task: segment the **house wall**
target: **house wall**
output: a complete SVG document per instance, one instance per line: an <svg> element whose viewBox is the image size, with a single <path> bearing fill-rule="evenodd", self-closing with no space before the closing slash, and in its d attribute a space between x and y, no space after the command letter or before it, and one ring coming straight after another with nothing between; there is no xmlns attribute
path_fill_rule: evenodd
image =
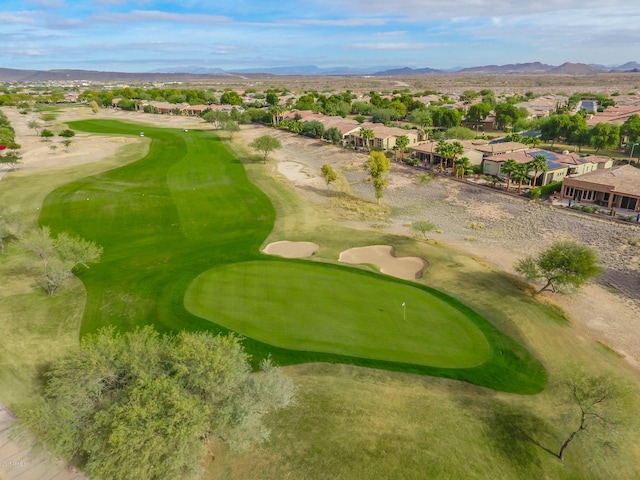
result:
<svg viewBox="0 0 640 480"><path fill-rule="evenodd" d="M613 192L611 186L591 182L583 181L578 178L566 178L563 183L560 197L566 200L571 200L585 204L594 204L609 208L625 208L632 209L637 212L640 212L640 195L624 194Z"/></svg>

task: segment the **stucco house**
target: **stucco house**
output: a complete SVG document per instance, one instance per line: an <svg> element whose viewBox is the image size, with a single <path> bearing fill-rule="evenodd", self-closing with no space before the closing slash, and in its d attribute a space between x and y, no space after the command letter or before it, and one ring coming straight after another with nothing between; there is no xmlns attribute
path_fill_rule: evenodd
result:
<svg viewBox="0 0 640 480"><path fill-rule="evenodd" d="M640 213L640 169L630 165L623 165L612 168L596 170L579 176L570 175L564 179L561 194L561 198L587 204L596 204L611 209L625 209Z"/></svg>
<svg viewBox="0 0 640 480"><path fill-rule="evenodd" d="M613 167L613 160L609 158L594 155L583 157L574 152L555 153L546 150L530 148L524 151L520 151L503 154L487 156L484 160L483 170L484 174L506 177L506 174L502 170L502 166L507 159L512 159L519 163L529 163L538 155L543 155L547 161L547 172L538 172L534 185L540 186L547 185L554 182L563 181L567 175L579 176L600 169L604 169ZM535 171L531 170L529 175L534 175Z"/></svg>
<svg viewBox="0 0 640 480"><path fill-rule="evenodd" d="M406 136L409 141L408 148L418 144L421 138L420 133L416 130L408 130L396 127L388 127L382 124L365 122L355 129L349 132L345 137L346 143L352 143L357 147L376 147L385 150L391 150L396 144L397 139L402 136ZM361 128L371 129L374 134L374 138L368 141L361 136Z"/></svg>
<svg viewBox="0 0 640 480"><path fill-rule="evenodd" d="M409 147L410 156L419 160L424 165L439 165L441 156L436 152L436 148L439 142L429 141L413 146ZM483 160L483 152L476 148L476 141L460 141L464 148L463 153L458 157L466 157L469 159L471 166L481 165ZM456 140L447 140L451 143Z"/></svg>

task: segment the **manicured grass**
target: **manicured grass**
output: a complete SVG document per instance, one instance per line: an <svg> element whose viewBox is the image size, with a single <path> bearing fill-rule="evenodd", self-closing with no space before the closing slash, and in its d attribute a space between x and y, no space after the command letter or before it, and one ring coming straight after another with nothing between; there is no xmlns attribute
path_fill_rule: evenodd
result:
<svg viewBox="0 0 640 480"><path fill-rule="evenodd" d="M283 348L332 353L366 358L452 368L474 367L486 361L491 354L490 346L481 330L462 312L449 303L416 286L411 286L350 270L320 264L271 261L255 261L224 265L213 269L199 276L187 291L185 301L188 311L260 341ZM406 302L408 319L404 319L402 302Z"/></svg>
<svg viewBox="0 0 640 480"><path fill-rule="evenodd" d="M261 254L258 249L273 228L275 212L270 200L247 179L244 167L211 132L144 127L145 138L152 140L148 154L139 161L67 184L46 197L40 223L93 240L105 248L102 261L79 274L87 289L87 300L81 333L88 333L110 324L126 329L153 323L159 330L206 329L223 332L236 331L246 335L245 346L253 355L255 363L269 354L282 364L316 361L347 363L461 379L500 390L524 393L540 392L547 378L541 365L522 347L508 338L465 305L437 291L371 273L358 273L352 268L313 265L307 262L278 262ZM338 322L336 306L329 297L338 295L338 290L325 290L313 303L314 315L303 318L310 323L304 341L279 332L267 337L262 318L270 308L275 318L279 312L288 314L280 326L301 320L318 286L328 283L340 288L340 298L348 298L350 338L340 338L343 332L326 325L326 318ZM184 306L185 293L194 279L212 268L209 279L219 276L222 269L226 287L237 293L233 296L213 295L224 304L219 309L215 301L197 312L209 319L189 313ZM372 315L372 295L383 301L377 307L401 313L401 302L428 312L434 309L432 324L414 325L412 332L405 332L393 321L380 332L385 317ZM253 298L260 299L258 307L239 296L252 276L248 266L260 267L283 268L290 284L257 281L251 288ZM73 122L73 129L104 133L139 135L140 126L111 121ZM303 287L310 281L312 285L304 295L290 295L290 289ZM190 308L196 298L206 298L208 290L201 285L199 293L190 296ZM232 317L228 315L233 303L238 314ZM355 296L350 292L359 283ZM250 328L246 318L253 318Z"/></svg>

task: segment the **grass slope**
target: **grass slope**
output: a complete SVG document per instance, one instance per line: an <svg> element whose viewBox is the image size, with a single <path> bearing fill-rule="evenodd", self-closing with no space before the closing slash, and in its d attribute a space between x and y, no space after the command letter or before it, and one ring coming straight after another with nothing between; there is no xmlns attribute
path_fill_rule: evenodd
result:
<svg viewBox="0 0 640 480"><path fill-rule="evenodd" d="M114 323L121 328L132 328L144 324L153 324L160 330L201 329L249 332L245 345L257 361L270 353L281 364L315 361L340 362L457 378L496 389L524 393L538 392L544 386L546 377L541 365L520 346L494 328L468 307L439 292L423 290L425 300L412 302L427 309L446 305L450 323L432 321L431 342L425 341L422 353L415 343L407 355L404 346L416 341L399 328L387 327L387 351L383 353L380 340L373 341L371 335L360 335L362 343L351 349L332 346L329 334L301 346L291 339L285 342L252 334L261 320L252 304L239 296L247 282L242 273L228 278L236 294L225 299L240 312L229 321L219 320L216 302L208 304L208 317L213 323L190 313L184 308L184 295L192 281L206 270L253 260L268 260L259 251L259 247L272 229L275 216L274 208L268 198L247 180L243 165L229 153L212 133L194 130L188 131L145 127L145 137L152 140L148 154L137 162L76 181L55 190L45 200L40 223L96 241L105 251L101 262L80 275L87 288L87 301L82 329L83 334ZM357 281L375 286L380 297L387 290L389 304L399 304L406 299L407 284L378 275L360 276ZM73 122L73 129L102 133L138 134L140 127L112 121ZM336 291L326 294L305 320L310 323L309 338L334 311L325 311L331 304L329 296ZM356 325L365 326L370 319L367 294L363 293L350 301L351 318ZM351 283L355 274L351 268L327 266L316 282ZM279 262L289 269L287 275L295 284L303 284L311 266L303 262ZM308 298L286 301L290 314L298 318L307 310ZM462 331L470 338L463 348L442 344L431 355L438 338L448 342ZM254 297L264 300L275 292L259 282L253 286ZM254 318L253 330L244 328L239 322L249 316ZM448 351L448 363L440 353Z"/></svg>

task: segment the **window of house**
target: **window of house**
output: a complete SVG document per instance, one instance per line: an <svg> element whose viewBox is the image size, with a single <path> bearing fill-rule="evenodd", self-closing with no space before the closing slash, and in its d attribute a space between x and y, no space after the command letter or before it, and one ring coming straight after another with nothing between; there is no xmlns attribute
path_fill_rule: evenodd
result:
<svg viewBox="0 0 640 480"><path fill-rule="evenodd" d="M594 200L595 198L595 191L594 191L587 190L583 192L583 197L582 195L583 200L588 201Z"/></svg>
<svg viewBox="0 0 640 480"><path fill-rule="evenodd" d="M565 190L565 196L572 197L574 196L574 188L572 187L566 187Z"/></svg>

